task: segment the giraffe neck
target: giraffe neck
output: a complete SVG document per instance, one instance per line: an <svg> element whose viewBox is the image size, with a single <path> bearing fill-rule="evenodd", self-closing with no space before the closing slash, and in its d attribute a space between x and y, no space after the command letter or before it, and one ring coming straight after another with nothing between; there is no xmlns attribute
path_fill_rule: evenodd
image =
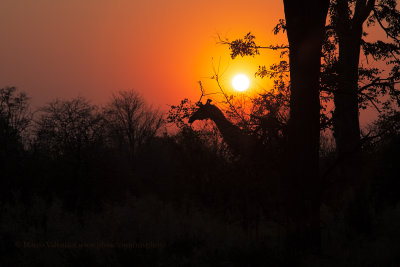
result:
<svg viewBox="0 0 400 267"><path fill-rule="evenodd" d="M232 149L241 154L245 153L249 150L252 143L251 137L243 133L241 129L237 126L233 124L229 121L226 118L220 110L217 110L210 115L210 119L214 121L225 141Z"/></svg>

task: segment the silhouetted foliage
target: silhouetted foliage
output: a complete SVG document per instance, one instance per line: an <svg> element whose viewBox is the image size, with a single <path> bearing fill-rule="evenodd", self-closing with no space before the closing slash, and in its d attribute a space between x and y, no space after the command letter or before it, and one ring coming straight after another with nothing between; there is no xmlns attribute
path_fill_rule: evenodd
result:
<svg viewBox="0 0 400 267"><path fill-rule="evenodd" d="M196 105L189 100L190 99L185 98L177 105L171 105L169 110L168 113L167 122L175 124L177 127L182 128L189 125L187 120L188 120L191 114L195 111L196 107Z"/></svg>
<svg viewBox="0 0 400 267"><path fill-rule="evenodd" d="M231 52L231 57L234 58L239 55L243 57L244 56L254 56L259 54L259 52L258 48L255 43L254 38L255 40L255 36L250 33L249 33L245 35L243 39L239 39L235 40L230 44Z"/></svg>

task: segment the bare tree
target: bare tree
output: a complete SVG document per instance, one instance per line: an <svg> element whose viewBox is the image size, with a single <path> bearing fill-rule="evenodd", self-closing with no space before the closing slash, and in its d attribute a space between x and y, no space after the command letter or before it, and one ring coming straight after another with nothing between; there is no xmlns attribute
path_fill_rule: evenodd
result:
<svg viewBox="0 0 400 267"><path fill-rule="evenodd" d="M134 162L134 158L138 150L152 139L163 124L163 119L161 114L158 110L154 110L144 102L143 98L139 94L132 90L130 91L121 91L113 95L111 100L107 105L104 110L111 141L115 145L121 150L126 152L132 164Z"/></svg>
<svg viewBox="0 0 400 267"><path fill-rule="evenodd" d="M28 127L32 118L32 114L29 107L29 99L27 95L23 92L17 93L16 87L6 87L0 89L0 128L2 139L6 140L7 138L12 136L18 140L15 141L23 142L22 138L26 135Z"/></svg>
<svg viewBox="0 0 400 267"><path fill-rule="evenodd" d="M56 100L39 109L40 114L36 124L36 144L38 148L44 149L52 155L56 157L61 156L70 156L79 162L85 149L89 149L103 140L103 132L104 121L102 115L98 112L98 108L85 99L80 97L69 100Z"/></svg>

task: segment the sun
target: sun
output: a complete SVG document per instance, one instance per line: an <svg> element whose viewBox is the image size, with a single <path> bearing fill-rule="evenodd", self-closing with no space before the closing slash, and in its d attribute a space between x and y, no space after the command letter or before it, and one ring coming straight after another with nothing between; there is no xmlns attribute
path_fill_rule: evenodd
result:
<svg viewBox="0 0 400 267"><path fill-rule="evenodd" d="M242 74L236 74L232 80L232 84L235 90L239 91L241 92L246 90L247 89L248 89L250 83L249 79L246 75Z"/></svg>

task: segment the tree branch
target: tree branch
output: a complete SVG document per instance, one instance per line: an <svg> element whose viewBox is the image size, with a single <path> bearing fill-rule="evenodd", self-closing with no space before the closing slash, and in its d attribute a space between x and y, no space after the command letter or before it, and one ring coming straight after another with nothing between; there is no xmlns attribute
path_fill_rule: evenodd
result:
<svg viewBox="0 0 400 267"><path fill-rule="evenodd" d="M359 94L367 98L369 101L380 114L381 112L381 111L377 105L376 105L374 100L368 95L364 93L360 92L359 93Z"/></svg>
<svg viewBox="0 0 400 267"><path fill-rule="evenodd" d="M281 44L282 45L278 45L260 46L254 45L253 48L256 49L269 49L274 50L285 49L289 49L289 46ZM219 42L218 40L217 44L227 45L231 46L235 44L234 43L227 40L224 40L218 35Z"/></svg>
<svg viewBox="0 0 400 267"><path fill-rule="evenodd" d="M388 36L394 40L396 40L398 42L400 42L400 41L397 37L392 35L387 28L383 25L381 20L378 15L375 9L373 9L374 14L377 20L377 21L381 27L385 32L387 35Z"/></svg>
<svg viewBox="0 0 400 267"><path fill-rule="evenodd" d="M400 83L400 81L390 81L390 79L388 78L385 79L377 78L375 80L370 83L359 88L358 93L363 93L361 92L371 87L376 86L388 86Z"/></svg>

